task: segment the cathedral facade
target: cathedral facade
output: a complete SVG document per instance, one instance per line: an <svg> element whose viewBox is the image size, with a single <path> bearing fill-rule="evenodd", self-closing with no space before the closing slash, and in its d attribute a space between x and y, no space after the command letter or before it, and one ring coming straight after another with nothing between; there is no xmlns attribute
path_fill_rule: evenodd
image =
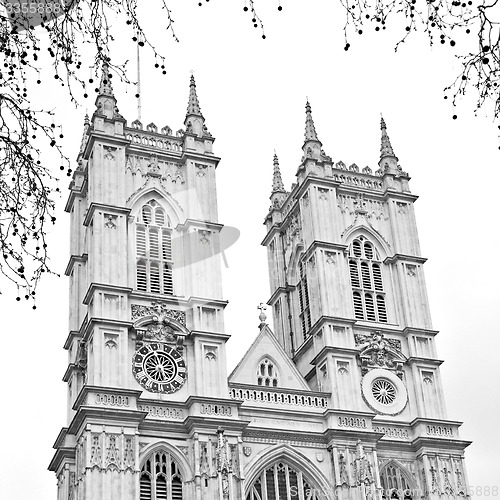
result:
<svg viewBox="0 0 500 500"><path fill-rule="evenodd" d="M58 435L50 468L57 476L58 500L384 500L446 499L468 496L463 452L470 443L459 438L460 423L447 418L431 320L413 206L417 197L410 192L408 174L400 168L382 119L381 153L378 171L334 161L322 149L307 102L303 154L291 192L284 188L277 156L273 162L271 206L265 219L271 293L268 305L275 323L271 331L262 305L259 332L247 353L228 376L226 365L226 341L220 262L222 224L218 221L216 183L217 156L198 101L195 83L191 77L185 127L177 132L135 120L129 127L119 111L105 67L94 114L86 123L66 209L71 218L71 255L66 271L70 281L69 333L65 345L69 364L63 378L68 388L67 426Z"/></svg>

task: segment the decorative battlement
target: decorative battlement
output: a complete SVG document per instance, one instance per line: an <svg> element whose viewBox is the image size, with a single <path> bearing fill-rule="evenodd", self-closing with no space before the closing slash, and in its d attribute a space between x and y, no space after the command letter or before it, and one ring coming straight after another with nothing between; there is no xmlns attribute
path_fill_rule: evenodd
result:
<svg viewBox="0 0 500 500"><path fill-rule="evenodd" d="M125 128L125 134L127 139L131 141L132 145L134 145L157 149L165 152L182 153L183 149L183 131L181 130L177 132L177 137L165 134L160 134L153 131L145 131L135 128Z"/></svg>

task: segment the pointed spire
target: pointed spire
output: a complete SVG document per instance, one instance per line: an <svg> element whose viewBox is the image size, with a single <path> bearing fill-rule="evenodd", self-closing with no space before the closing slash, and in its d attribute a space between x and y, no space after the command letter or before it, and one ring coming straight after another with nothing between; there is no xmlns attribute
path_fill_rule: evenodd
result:
<svg viewBox="0 0 500 500"><path fill-rule="evenodd" d="M309 101L307 99L306 104L306 114L305 137L305 141L317 141L319 142L312 117L311 108Z"/></svg>
<svg viewBox="0 0 500 500"><path fill-rule="evenodd" d="M381 118L381 154L380 158L381 160L386 157L392 157L397 159L394 153L389 137L387 133L387 129L385 121L382 115Z"/></svg>
<svg viewBox="0 0 500 500"><path fill-rule="evenodd" d="M200 107L196 91L196 85L195 80L192 74L190 80L190 85L189 98L187 110L187 116L192 115L197 115L203 117Z"/></svg>
<svg viewBox="0 0 500 500"><path fill-rule="evenodd" d="M109 76L109 66L107 62L104 62L102 66L102 71L100 84L99 91L99 96L107 96L114 97L112 85Z"/></svg>
<svg viewBox="0 0 500 500"><path fill-rule="evenodd" d="M273 163L273 177L272 194L278 193L282 193L286 192L284 186L281 174L278 158L275 152L274 154Z"/></svg>
<svg viewBox="0 0 500 500"><path fill-rule="evenodd" d="M84 124L81 142L79 154L79 159L81 159L81 156L84 152L87 141L89 128L90 126L90 122L89 117L87 112L84 119Z"/></svg>

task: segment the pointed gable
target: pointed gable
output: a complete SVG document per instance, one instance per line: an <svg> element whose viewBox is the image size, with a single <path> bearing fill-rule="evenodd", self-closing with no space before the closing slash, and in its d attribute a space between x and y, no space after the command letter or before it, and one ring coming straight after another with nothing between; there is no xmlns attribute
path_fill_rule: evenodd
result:
<svg viewBox="0 0 500 500"><path fill-rule="evenodd" d="M305 380L289 357L280 345L269 327L266 325L261 329L259 334L228 378L229 383L258 385L258 373L260 366L266 359L273 363L278 378L277 387L300 390L311 390ZM266 373L263 378L270 376Z"/></svg>

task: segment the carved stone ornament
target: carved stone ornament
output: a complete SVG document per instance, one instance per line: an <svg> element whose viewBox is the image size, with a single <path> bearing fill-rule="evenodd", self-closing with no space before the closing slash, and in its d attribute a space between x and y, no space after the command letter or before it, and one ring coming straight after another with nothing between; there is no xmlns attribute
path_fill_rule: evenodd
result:
<svg viewBox="0 0 500 500"><path fill-rule="evenodd" d="M356 449L356 458L353 463L354 469L354 473L355 481L357 486L364 485L368 486L374 482L372 467L368 459L365 454L362 444L358 439Z"/></svg>
<svg viewBox="0 0 500 500"><path fill-rule="evenodd" d="M171 309L168 308L168 304L158 301L152 301L150 306L132 304L132 322L146 316L155 316L155 321L159 322L163 322L166 320L172 320L184 326L186 325L186 316L185 312Z"/></svg>
<svg viewBox="0 0 500 500"><path fill-rule="evenodd" d="M317 452L316 455L316 460L319 462L323 462L324 458L324 454L320 452Z"/></svg>
<svg viewBox="0 0 500 500"><path fill-rule="evenodd" d="M355 336L356 345L360 347L361 351L359 355L363 375L373 368L382 368L395 371L398 377L402 378L403 371L402 367L406 360L405 356L401 353L401 341L394 339L385 339L383 334L379 331L375 331L370 336L357 334Z"/></svg>
<svg viewBox="0 0 500 500"><path fill-rule="evenodd" d="M431 478L431 484L430 493L439 493L439 488L437 471L434 467L432 464L429 470Z"/></svg>
<svg viewBox="0 0 500 500"><path fill-rule="evenodd" d="M287 246L293 243L296 238L298 242L302 242L302 231L300 217L297 215L293 215L287 228L285 234L285 241Z"/></svg>
<svg viewBox="0 0 500 500"><path fill-rule="evenodd" d="M449 477L452 473L452 472L447 465L445 465L442 470L443 480L443 490L446 495L453 496L454 494L454 490Z"/></svg>
<svg viewBox="0 0 500 500"><path fill-rule="evenodd" d="M124 470L129 470L133 471L135 466L134 438L130 436L125 436L125 443L123 455L123 466Z"/></svg>
<svg viewBox="0 0 500 500"><path fill-rule="evenodd" d="M91 468L96 468L100 469L102 464L102 456L101 439L101 435L96 433L92 433L91 439L91 443L90 464Z"/></svg>
<svg viewBox="0 0 500 500"><path fill-rule="evenodd" d="M116 215L108 214L104 214L104 216L106 220L105 224L104 224L106 228L111 229L116 229L117 225L116 226L117 217Z"/></svg>
<svg viewBox="0 0 500 500"><path fill-rule="evenodd" d="M243 454L246 456L244 457L249 457L252 453L252 448L249 446L244 446L243 449Z"/></svg>
<svg viewBox="0 0 500 500"><path fill-rule="evenodd" d="M119 450L117 446L117 439L118 435L114 434L108 434L107 437L108 444L106 450L106 469L114 469L119 470Z"/></svg>
<svg viewBox="0 0 500 500"><path fill-rule="evenodd" d="M223 499L229 498L229 475L232 471L228 454L228 446L227 439L224 435L224 431L220 426L217 431L217 445L216 450L217 470L221 477Z"/></svg>
<svg viewBox="0 0 500 500"><path fill-rule="evenodd" d="M349 480L348 476L346 460L344 454L340 453L339 456L338 460L339 464L339 469L340 483L343 484L349 485Z"/></svg>
<svg viewBox="0 0 500 500"><path fill-rule="evenodd" d="M175 332L173 328L169 325L164 323L151 323L144 329L138 330L138 340L156 341L163 342L175 342L176 338Z"/></svg>

